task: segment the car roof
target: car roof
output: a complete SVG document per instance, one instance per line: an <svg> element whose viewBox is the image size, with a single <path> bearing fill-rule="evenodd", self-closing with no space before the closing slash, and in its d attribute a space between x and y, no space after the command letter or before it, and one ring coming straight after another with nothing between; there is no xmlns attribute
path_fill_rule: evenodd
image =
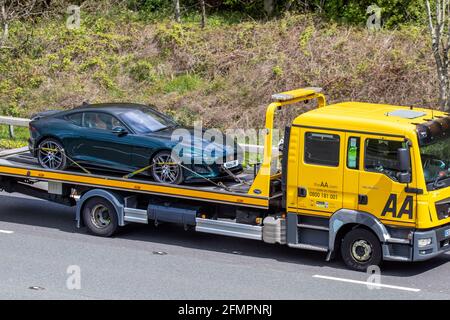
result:
<svg viewBox="0 0 450 320"><path fill-rule="evenodd" d="M84 103L83 105L79 106L67 111L67 113L88 111L97 111L110 112L116 114L118 114L132 110L153 109L153 107L147 105L134 103L108 103L88 104Z"/></svg>
<svg viewBox="0 0 450 320"><path fill-rule="evenodd" d="M87 104L85 103L78 107L73 108L72 110L78 110L76 111L87 110L96 110L107 111L111 110L112 111L123 110L138 109L142 109L151 108L151 107L144 104L134 103L121 103L117 102L119 103L99 103Z"/></svg>

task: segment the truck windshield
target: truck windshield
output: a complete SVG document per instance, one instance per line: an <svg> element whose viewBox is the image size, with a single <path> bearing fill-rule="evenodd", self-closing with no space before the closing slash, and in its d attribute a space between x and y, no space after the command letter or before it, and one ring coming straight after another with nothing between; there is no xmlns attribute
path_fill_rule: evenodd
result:
<svg viewBox="0 0 450 320"><path fill-rule="evenodd" d="M450 137L425 146L420 146L420 151L425 179L427 184L427 188L430 190L442 188L448 186L450 183Z"/></svg>

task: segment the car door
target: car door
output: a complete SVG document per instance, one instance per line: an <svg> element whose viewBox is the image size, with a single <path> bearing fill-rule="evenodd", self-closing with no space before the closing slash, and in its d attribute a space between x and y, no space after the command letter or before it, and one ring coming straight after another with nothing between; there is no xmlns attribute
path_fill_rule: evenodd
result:
<svg viewBox="0 0 450 320"><path fill-rule="evenodd" d="M77 158L91 165L100 166L118 170L123 170L127 171L136 169L131 165L131 156L133 139L131 133L119 135L112 132L113 128L119 126L124 126L117 118L110 114L105 112L88 111L83 113L83 130L81 130L81 138L83 142L79 145Z"/></svg>
<svg viewBox="0 0 450 320"><path fill-rule="evenodd" d="M300 147L303 152L302 158L299 162L298 175L299 186L298 193L298 209L305 212L312 211L316 214L327 216L342 208L342 191L343 177L345 133L315 129L301 129L302 140Z"/></svg>
<svg viewBox="0 0 450 320"><path fill-rule="evenodd" d="M416 214L416 194L408 191L417 187L416 177L412 174L412 181L408 184L398 182L396 177L398 170L397 149L405 146L405 142L404 138L398 137L386 137L374 135L363 135L364 144L363 167L359 172L359 192L360 202L358 205L358 210L372 214L387 224L407 225L414 222Z"/></svg>

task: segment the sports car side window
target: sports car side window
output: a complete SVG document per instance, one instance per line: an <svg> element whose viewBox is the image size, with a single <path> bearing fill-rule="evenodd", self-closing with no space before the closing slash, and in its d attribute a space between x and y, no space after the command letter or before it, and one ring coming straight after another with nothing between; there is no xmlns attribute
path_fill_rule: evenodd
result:
<svg viewBox="0 0 450 320"><path fill-rule="evenodd" d="M79 113L75 113L65 116L65 119L70 122L78 126L81 126L82 124L82 114L80 111Z"/></svg>
<svg viewBox="0 0 450 320"><path fill-rule="evenodd" d="M114 127L121 126L120 122L114 117L108 114L99 112L86 112L84 118L84 127L97 129L108 130L112 130Z"/></svg>

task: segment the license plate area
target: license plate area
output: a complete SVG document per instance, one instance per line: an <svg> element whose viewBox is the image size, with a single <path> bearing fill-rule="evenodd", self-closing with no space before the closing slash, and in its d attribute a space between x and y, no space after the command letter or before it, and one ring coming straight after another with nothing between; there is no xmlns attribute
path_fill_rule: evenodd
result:
<svg viewBox="0 0 450 320"><path fill-rule="evenodd" d="M229 169L236 167L239 165L239 161L237 160L234 160L226 162L223 164L224 168Z"/></svg>

